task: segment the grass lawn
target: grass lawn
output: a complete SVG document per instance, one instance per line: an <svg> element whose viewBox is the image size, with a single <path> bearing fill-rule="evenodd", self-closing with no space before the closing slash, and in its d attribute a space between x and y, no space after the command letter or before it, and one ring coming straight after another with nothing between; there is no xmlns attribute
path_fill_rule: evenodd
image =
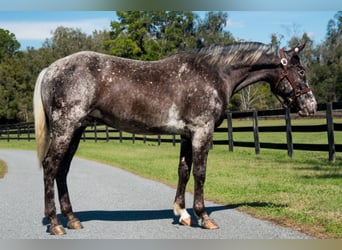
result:
<svg viewBox="0 0 342 250"><path fill-rule="evenodd" d="M7 171L7 167L6 163L2 160L0 158L0 179L4 177Z"/></svg>
<svg viewBox="0 0 342 250"><path fill-rule="evenodd" d="M253 149L235 147L233 153L229 153L226 146L215 146L209 153L205 194L205 198L246 212L256 217L269 220L277 224L286 226L309 234L319 238L342 238L342 153L336 153L336 163L328 163L328 152L319 152L295 151L292 159L288 157L286 151L261 149L261 153L256 156ZM163 143L160 147L155 143L147 143L137 142L133 144L127 141L123 143L111 141L107 143L103 141L93 142L81 142L77 156L101 162L122 168L145 177L157 180L176 188L179 145L174 147L170 144ZM317 133L313 136L293 134L293 139L305 143L326 143L326 133ZM35 142L0 141L0 148L35 149ZM260 135L261 141L283 141L284 133L273 133ZM243 133L234 135L234 139L245 140L249 135ZM335 133L335 142L340 144L342 140L342 133ZM188 186L188 191L193 192L193 183L192 177ZM187 207L192 208L192 201L187 201ZM259 121L259 125L265 122L275 124L271 121ZM252 121L237 121L241 123L247 123Z"/></svg>

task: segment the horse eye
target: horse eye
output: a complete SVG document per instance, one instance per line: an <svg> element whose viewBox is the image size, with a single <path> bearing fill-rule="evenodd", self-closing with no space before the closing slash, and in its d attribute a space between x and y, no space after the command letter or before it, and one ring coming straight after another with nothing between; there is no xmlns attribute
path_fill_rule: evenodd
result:
<svg viewBox="0 0 342 250"><path fill-rule="evenodd" d="M299 75L303 77L304 75L305 77L305 70L301 69L303 70L299 70L298 73Z"/></svg>

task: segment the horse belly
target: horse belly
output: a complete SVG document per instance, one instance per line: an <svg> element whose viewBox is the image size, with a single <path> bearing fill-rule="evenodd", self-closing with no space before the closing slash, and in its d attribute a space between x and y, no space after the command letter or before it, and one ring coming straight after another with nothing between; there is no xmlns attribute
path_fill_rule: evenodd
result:
<svg viewBox="0 0 342 250"><path fill-rule="evenodd" d="M144 110L140 107L141 108L134 108L130 110L123 110L113 107L111 113L104 112L100 110L94 110L91 114L91 116L103 122L109 126L113 127L120 130L131 133L151 135L170 134L183 134L186 129L186 123L179 118L179 114L177 110L173 105L167 111L161 110L156 107L149 107L150 112L146 112L146 106Z"/></svg>

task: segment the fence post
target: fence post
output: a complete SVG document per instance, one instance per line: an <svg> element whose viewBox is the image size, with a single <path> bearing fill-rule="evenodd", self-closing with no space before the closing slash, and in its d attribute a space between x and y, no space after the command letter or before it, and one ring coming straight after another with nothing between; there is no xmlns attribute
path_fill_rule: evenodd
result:
<svg viewBox="0 0 342 250"><path fill-rule="evenodd" d="M30 132L31 128L30 124L28 124L27 127L27 131L28 141L30 142L31 141L30 134L31 130Z"/></svg>
<svg viewBox="0 0 342 250"><path fill-rule="evenodd" d="M326 115L327 127L327 131L329 150L329 161L331 162L335 162L335 151L334 132L333 116L332 111L332 103L327 103L326 106Z"/></svg>
<svg viewBox="0 0 342 250"><path fill-rule="evenodd" d="M258 126L258 118L257 111L254 111L253 114L253 130L254 136L255 152L256 154L260 154L260 147Z"/></svg>
<svg viewBox="0 0 342 250"><path fill-rule="evenodd" d="M7 138L7 142L11 141L10 140L10 136L9 125L7 124L6 128Z"/></svg>
<svg viewBox="0 0 342 250"><path fill-rule="evenodd" d="M288 155L291 159L293 156L293 149L292 132L291 121L290 110L287 106L285 109L285 113L286 129L287 149L288 147Z"/></svg>
<svg viewBox="0 0 342 250"><path fill-rule="evenodd" d="M106 138L106 142L110 141L109 140L109 129L107 125L105 127Z"/></svg>
<svg viewBox="0 0 342 250"><path fill-rule="evenodd" d="M17 124L17 141L21 140L20 139L21 132L20 125L20 124Z"/></svg>
<svg viewBox="0 0 342 250"><path fill-rule="evenodd" d="M233 134L232 119L232 115L229 111L227 114L227 118L228 132L228 140L229 148L229 152L233 152L234 145L233 138Z"/></svg>
<svg viewBox="0 0 342 250"><path fill-rule="evenodd" d="M172 145L175 146L176 146L176 136L174 133L172 136Z"/></svg>
<svg viewBox="0 0 342 250"><path fill-rule="evenodd" d="M95 142L97 142L97 124L98 123L94 122L94 132Z"/></svg>
<svg viewBox="0 0 342 250"><path fill-rule="evenodd" d="M123 141L123 134L122 130L119 130L119 140L121 144Z"/></svg>
<svg viewBox="0 0 342 250"><path fill-rule="evenodd" d="M135 144L135 134L132 134L132 144Z"/></svg>
<svg viewBox="0 0 342 250"><path fill-rule="evenodd" d="M161 137L162 136L158 135L158 146L162 145L161 144Z"/></svg>

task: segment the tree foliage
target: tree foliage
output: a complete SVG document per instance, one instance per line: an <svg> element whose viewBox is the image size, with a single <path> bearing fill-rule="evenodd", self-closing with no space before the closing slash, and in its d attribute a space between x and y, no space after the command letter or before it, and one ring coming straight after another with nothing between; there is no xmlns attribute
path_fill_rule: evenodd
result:
<svg viewBox="0 0 342 250"><path fill-rule="evenodd" d="M321 102L342 101L342 11L339 11L329 22L327 26L327 35L324 43L318 46L316 53L314 53L316 59L312 64L312 68L311 72L312 76L312 83L317 93L318 100Z"/></svg>
<svg viewBox="0 0 342 250"><path fill-rule="evenodd" d="M6 57L10 56L14 56L17 52L20 47L20 45L18 41L16 39L14 34L7 30L1 29L0 30L0 61L1 61Z"/></svg>
<svg viewBox="0 0 342 250"><path fill-rule="evenodd" d="M234 41L230 33L224 30L228 15L221 12L209 12L203 21L192 12L166 11L133 11L125 12L117 11L118 21L111 22L111 39L105 42L105 46L110 54L134 59L147 60L156 60L182 50L197 48L214 44L219 44L223 45L231 43Z"/></svg>
<svg viewBox="0 0 342 250"><path fill-rule="evenodd" d="M104 41L110 37L104 32L99 32L95 31L92 36L88 36L77 29L73 29L62 27L58 27L53 33L52 38L44 42L42 48L38 49L28 48L24 51L19 51L20 45L13 34L7 31L0 29L1 52L0 61L0 123L12 123L24 121L33 121L33 114L32 99L35 82L40 71L57 59L78 51L85 50L95 50L104 52L103 45Z"/></svg>
<svg viewBox="0 0 342 250"><path fill-rule="evenodd" d="M214 45L227 45L234 42L234 38L227 28L227 24L229 16L226 12L207 12L202 18L193 12L171 11L117 11L117 21L112 21L110 31L94 31L90 36L80 30L66 27L59 27L53 31L51 38L46 40L39 49L29 48L20 51L20 44L12 32L0 28L0 123L27 121L33 121L32 108L32 97L36 78L41 70L56 60L75 52L85 50L92 50L113 55L142 60L156 60L180 51ZM337 12L335 16L328 22L326 38L321 44L315 45L306 33L299 36L295 31L288 41L289 47L305 41L307 42L305 50L301 55L301 59L307 70L307 75L319 102L342 101L342 12ZM249 87L233 96L229 105L230 110L277 108L280 104L271 93L268 84L260 83ZM270 34L270 43L279 46L285 37L278 34Z"/></svg>

